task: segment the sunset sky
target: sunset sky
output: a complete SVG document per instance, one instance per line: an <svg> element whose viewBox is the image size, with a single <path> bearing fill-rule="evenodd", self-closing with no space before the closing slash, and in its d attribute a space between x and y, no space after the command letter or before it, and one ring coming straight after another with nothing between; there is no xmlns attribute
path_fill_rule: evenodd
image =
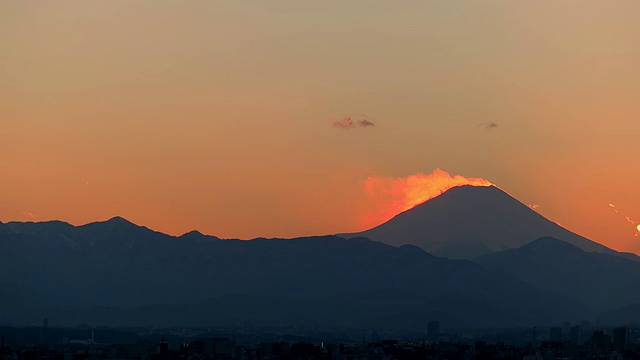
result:
<svg viewBox="0 0 640 360"><path fill-rule="evenodd" d="M336 1L265 0L171 1L163 0L1 1L0 10L0 222L60 220L79 225L119 215L152 229L178 235L193 229L225 238L288 237L364 230L366 216L381 206L365 189L366 180L400 178L441 169L450 173L486 179L564 227L616 249L640 252L640 237L636 228L640 212L640 1L533 1L423 1L342 0Z"/></svg>

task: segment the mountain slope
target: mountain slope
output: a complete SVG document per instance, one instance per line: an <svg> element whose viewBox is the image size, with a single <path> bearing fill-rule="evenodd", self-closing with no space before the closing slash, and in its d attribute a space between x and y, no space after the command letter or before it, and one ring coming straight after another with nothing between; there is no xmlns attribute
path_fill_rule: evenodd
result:
<svg viewBox="0 0 640 360"><path fill-rule="evenodd" d="M640 323L640 302L628 305L603 313L599 316L597 320L599 324L606 325L615 326L619 326L621 325L637 327Z"/></svg>
<svg viewBox="0 0 640 360"><path fill-rule="evenodd" d="M596 309L607 310L631 304L640 301L640 263L615 256L600 253L586 252L572 245L557 239L546 237L534 241L519 248L482 256L473 261L490 270L498 270L516 277L541 289L559 294L582 301Z"/></svg>
<svg viewBox="0 0 640 360"><path fill-rule="evenodd" d="M38 293L37 297L29 298L31 311L19 306L21 300L8 295L0 298L0 319L34 321L46 315L63 323L91 322L109 325L138 324L195 325L248 322L264 325L280 324L364 327L378 326L420 329L430 319L438 319L453 326L508 326L546 324L590 316L590 310L578 302L540 290L516 279L489 271L469 261L455 261L433 256L414 246L395 247L361 238L348 240L333 236L290 239L221 240L194 232L178 237L167 236L116 218L106 222L77 227L58 223L10 223L11 234L0 236L0 284L15 284L23 294Z"/></svg>
<svg viewBox="0 0 640 360"><path fill-rule="evenodd" d="M580 248L585 251L605 253L638 260L637 256L625 253L620 253L569 231L548 220L496 187L461 186L448 190L439 196L397 215L386 223L360 233L338 235L350 238L359 236L397 246L408 244L415 245L434 255L455 259L472 259L478 256L517 247L542 237L549 236L560 239Z"/></svg>

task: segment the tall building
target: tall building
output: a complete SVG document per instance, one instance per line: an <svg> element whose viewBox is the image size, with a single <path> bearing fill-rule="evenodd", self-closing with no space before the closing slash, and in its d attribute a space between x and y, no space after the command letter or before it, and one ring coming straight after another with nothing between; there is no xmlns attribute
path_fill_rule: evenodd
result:
<svg viewBox="0 0 640 360"><path fill-rule="evenodd" d="M550 341L555 342L560 342L562 341L561 332L562 334L562 329L559 327L554 327L550 328Z"/></svg>
<svg viewBox="0 0 640 360"><path fill-rule="evenodd" d="M613 329L613 350L614 350L620 353L624 351L626 346L629 342L629 330L625 327L621 327Z"/></svg>
<svg viewBox="0 0 640 360"><path fill-rule="evenodd" d="M582 345L583 343L583 338L582 336L583 330L581 326L572 326L570 330L569 338L570 342L576 345Z"/></svg>
<svg viewBox="0 0 640 360"><path fill-rule="evenodd" d="M588 357L602 357L606 355L611 351L612 345L612 341L610 336L605 334L603 330L594 330L592 335L585 347L586 352Z"/></svg>
<svg viewBox="0 0 640 360"><path fill-rule="evenodd" d="M160 341L157 345L157 353L162 356L167 356L169 353L169 345L168 340L166 340L163 336Z"/></svg>

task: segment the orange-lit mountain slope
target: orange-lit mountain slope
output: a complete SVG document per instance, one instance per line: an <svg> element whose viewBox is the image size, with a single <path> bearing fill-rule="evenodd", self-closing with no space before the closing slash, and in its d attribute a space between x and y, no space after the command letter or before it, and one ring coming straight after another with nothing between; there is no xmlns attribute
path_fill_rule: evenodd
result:
<svg viewBox="0 0 640 360"><path fill-rule="evenodd" d="M585 251L619 255L638 260L636 255L616 252L609 248L578 235L550 221L495 186L460 186L451 189L436 197L399 214L383 224L363 232L339 235L345 237L354 237L361 236L395 246L407 244L415 245L434 255L455 259L470 259L483 255L512 248L516 248L542 237L550 236L567 242Z"/></svg>

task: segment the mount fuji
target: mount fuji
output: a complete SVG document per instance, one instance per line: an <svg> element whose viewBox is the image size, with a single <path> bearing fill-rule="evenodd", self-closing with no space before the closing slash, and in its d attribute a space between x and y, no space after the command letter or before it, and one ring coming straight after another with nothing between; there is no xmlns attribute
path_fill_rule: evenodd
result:
<svg viewBox="0 0 640 360"><path fill-rule="evenodd" d="M452 188L438 196L397 215L390 220L378 226L363 232L338 235L346 238L363 237L395 246L408 245L415 245L434 255L454 259L472 259L483 255L516 248L543 237L552 237L566 242L586 252L595 252L625 257L634 260L640 260L637 255L617 252L607 247L572 232L547 219L495 186L482 187L468 185Z"/></svg>

